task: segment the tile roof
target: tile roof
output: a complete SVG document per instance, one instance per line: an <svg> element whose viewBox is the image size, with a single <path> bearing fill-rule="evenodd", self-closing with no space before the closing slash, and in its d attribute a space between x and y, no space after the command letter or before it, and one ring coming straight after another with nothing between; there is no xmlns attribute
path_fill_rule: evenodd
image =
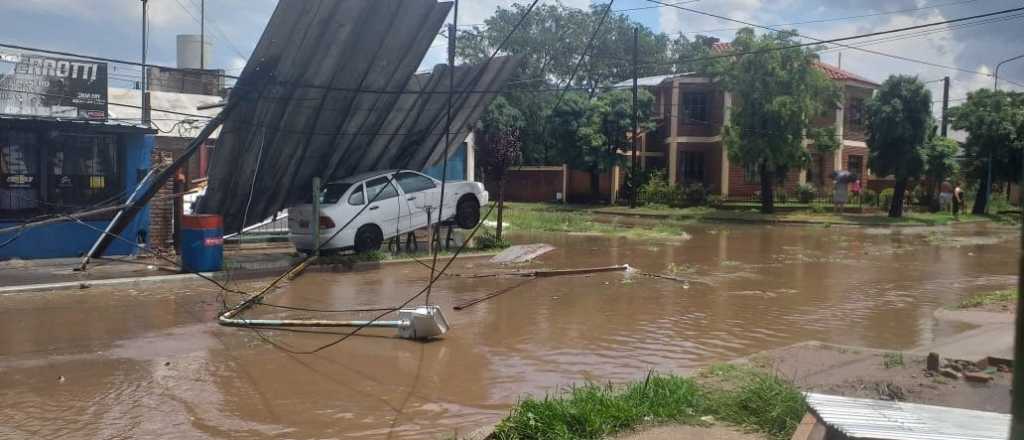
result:
<svg viewBox="0 0 1024 440"><path fill-rule="evenodd" d="M839 81L853 81L877 87L879 84L862 76L856 74L824 62L818 61L815 65L831 79ZM730 42L717 42L712 44L711 49L712 53L721 54L728 52L733 48Z"/></svg>

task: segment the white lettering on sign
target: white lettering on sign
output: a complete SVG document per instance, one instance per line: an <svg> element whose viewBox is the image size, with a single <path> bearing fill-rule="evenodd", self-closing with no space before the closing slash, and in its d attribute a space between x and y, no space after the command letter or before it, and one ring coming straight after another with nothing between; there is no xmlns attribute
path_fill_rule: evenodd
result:
<svg viewBox="0 0 1024 440"><path fill-rule="evenodd" d="M64 78L81 79L92 81L97 80L98 68L98 64L92 63L51 59L35 57L25 57L29 61L20 63L16 68L17 73Z"/></svg>

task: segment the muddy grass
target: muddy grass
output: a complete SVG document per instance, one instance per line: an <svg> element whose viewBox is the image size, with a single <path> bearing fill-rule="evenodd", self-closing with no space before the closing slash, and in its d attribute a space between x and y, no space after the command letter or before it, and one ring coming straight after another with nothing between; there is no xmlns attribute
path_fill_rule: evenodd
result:
<svg viewBox="0 0 1024 440"><path fill-rule="evenodd" d="M637 239L664 239L685 240L690 237L680 229L687 222L670 219L651 225L641 225L604 221L592 210L583 206L527 203L506 203L503 218L505 232L563 232L577 234L595 234L619 236ZM490 220L496 219L496 215L492 215ZM489 232L494 227L488 227Z"/></svg>
<svg viewBox="0 0 1024 440"><path fill-rule="evenodd" d="M745 362L788 379L803 391L862 398L899 401L1005 413L1010 411L1010 389L1012 374L1008 371L991 368L984 371L994 379L987 383L971 383L926 371L926 356L907 353L873 350L816 343L805 343L767 352L747 358ZM948 363L943 359L943 367Z"/></svg>
<svg viewBox="0 0 1024 440"><path fill-rule="evenodd" d="M910 212L899 218L890 218L883 212L857 213L851 211L841 214L837 214L827 211L802 210L798 211L778 212L774 214L763 214L753 207L747 210L725 209L715 209L704 207L676 208L643 207L634 209L620 206L593 208L594 212L602 214L669 218L678 221L734 222L753 223L780 223L840 225L889 226L893 225L902 226L911 225L930 226L988 221L993 219L988 216L963 215L958 218L949 213Z"/></svg>
<svg viewBox="0 0 1024 440"><path fill-rule="evenodd" d="M1016 311L1018 299L1019 295L1017 289L1006 289L997 291L976 294L966 298L959 303L956 308L962 310L1011 313Z"/></svg>

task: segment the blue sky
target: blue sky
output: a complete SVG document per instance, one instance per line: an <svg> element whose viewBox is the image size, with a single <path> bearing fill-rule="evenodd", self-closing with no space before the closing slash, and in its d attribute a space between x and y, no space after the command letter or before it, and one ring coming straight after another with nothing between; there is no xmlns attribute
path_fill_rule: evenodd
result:
<svg viewBox="0 0 1024 440"><path fill-rule="evenodd" d="M1015 19L958 29L948 29L911 39L877 42L868 49L983 73L982 75L920 64L850 49L833 50L822 54L824 61L835 63L841 50L844 68L879 81L894 73L916 74L926 81L948 75L953 79L951 95L954 99L962 98L968 90L991 86L992 78L983 74L990 72L998 61L1024 52L1024 18ZM866 15L872 16L786 26L815 37L827 38L936 21L1021 6L1012 0L838 0L822 2L806 0L699 0L685 7L761 24L778 24ZM118 58L139 60L141 4L138 0L21 0L0 4L0 41L4 42ZM277 0L206 0L207 30L215 45L211 66L238 73L255 44L276 4ZM180 33L198 33L198 0L150 0L150 62L173 66L175 62L175 36ZM632 17L654 29L671 33L700 31L729 40L738 24L666 7L628 12ZM497 5L511 5L511 0L462 0L460 23L482 23ZM112 73L112 86L127 86L140 73L138 68L119 66ZM424 68L443 61L445 40L438 38L424 63ZM1023 61L1003 67L1001 76L1024 83L1024 65ZM646 0L617 0L613 9L621 9L654 5ZM561 0L564 5L586 8L590 0ZM942 90L933 83L936 98Z"/></svg>

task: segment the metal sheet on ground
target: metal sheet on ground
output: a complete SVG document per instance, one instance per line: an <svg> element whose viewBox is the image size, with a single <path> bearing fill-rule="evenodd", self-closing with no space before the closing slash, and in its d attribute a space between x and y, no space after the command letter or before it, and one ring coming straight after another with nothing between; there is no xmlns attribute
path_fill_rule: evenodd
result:
<svg viewBox="0 0 1024 440"><path fill-rule="evenodd" d="M935 440L1001 440L1007 438L1009 431L1010 415L980 411L901 402L864 399L809 393L807 397L808 404L823 422L853 439L906 440L930 439Z"/></svg>

